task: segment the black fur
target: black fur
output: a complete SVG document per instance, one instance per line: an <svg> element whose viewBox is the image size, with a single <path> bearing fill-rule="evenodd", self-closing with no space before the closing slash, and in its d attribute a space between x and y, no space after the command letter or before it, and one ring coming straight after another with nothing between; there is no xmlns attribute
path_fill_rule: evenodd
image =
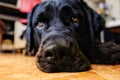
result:
<svg viewBox="0 0 120 80"><path fill-rule="evenodd" d="M46 72L71 71L69 72L82 71L89 70L90 66L90 62L93 63L112 64L120 63L120 46L116 45L111 45L112 43L101 44L99 39L101 30L104 30L105 26L105 22L103 18L94 11L82 0L48 0L39 4L35 7L34 8L29 19L28 26L26 31L27 47L27 54L32 55L36 55L36 57L37 67L42 70ZM42 28L38 28L37 26L38 22L39 22L43 24ZM78 21L73 23L72 18L73 17L77 17ZM111 44L110 48L106 47ZM113 47L117 46L117 49L113 48ZM112 51L110 50L113 49Z"/></svg>

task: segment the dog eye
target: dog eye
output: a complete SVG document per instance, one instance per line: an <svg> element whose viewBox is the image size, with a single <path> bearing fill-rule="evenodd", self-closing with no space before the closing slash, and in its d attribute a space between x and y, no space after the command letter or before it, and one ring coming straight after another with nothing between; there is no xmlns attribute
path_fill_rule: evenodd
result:
<svg viewBox="0 0 120 80"><path fill-rule="evenodd" d="M35 26L39 29L40 29L45 26L44 25L42 22L38 22L37 26Z"/></svg>
<svg viewBox="0 0 120 80"><path fill-rule="evenodd" d="M73 16L72 18L72 22L73 22L77 23L79 20L80 19L76 16Z"/></svg>
<svg viewBox="0 0 120 80"><path fill-rule="evenodd" d="M43 23L42 22L38 22L37 27L43 27Z"/></svg>

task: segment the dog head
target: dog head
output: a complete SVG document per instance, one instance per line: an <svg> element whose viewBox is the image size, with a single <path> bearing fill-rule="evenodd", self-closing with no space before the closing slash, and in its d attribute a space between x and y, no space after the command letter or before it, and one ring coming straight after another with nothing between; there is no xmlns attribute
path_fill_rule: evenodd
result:
<svg viewBox="0 0 120 80"><path fill-rule="evenodd" d="M92 51L94 42L94 40L98 38L97 37L102 29L104 24L104 20L83 2L83 0L47 0L37 5L33 10L30 16L28 26L26 31L27 43L27 51L31 53L36 54L36 57L37 67L43 71L48 72L68 71L72 72L75 71L84 71L89 69L90 68L90 64L89 60L84 56L87 56L87 58Z"/></svg>

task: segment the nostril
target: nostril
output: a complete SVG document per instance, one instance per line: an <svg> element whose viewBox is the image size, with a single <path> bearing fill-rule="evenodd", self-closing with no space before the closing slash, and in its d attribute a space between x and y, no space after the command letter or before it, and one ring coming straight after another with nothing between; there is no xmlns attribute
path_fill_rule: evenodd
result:
<svg viewBox="0 0 120 80"><path fill-rule="evenodd" d="M63 58L65 55L64 51L63 53L62 51L59 55L60 58Z"/></svg>
<svg viewBox="0 0 120 80"><path fill-rule="evenodd" d="M45 57L53 57L53 53L52 53L48 51L48 52L45 53Z"/></svg>
<svg viewBox="0 0 120 80"><path fill-rule="evenodd" d="M70 43L70 47L73 47L73 43L71 41Z"/></svg>

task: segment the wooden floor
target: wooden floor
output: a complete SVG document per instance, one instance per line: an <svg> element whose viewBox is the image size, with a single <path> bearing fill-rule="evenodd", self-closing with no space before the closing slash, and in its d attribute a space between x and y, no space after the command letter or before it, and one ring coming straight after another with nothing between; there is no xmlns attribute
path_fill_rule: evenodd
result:
<svg viewBox="0 0 120 80"><path fill-rule="evenodd" d="M41 71L36 68L35 59L35 57L27 57L23 55L17 53L11 54L6 54L0 53L0 80L120 80L120 65L114 65L116 66L108 65L97 65L93 64L91 67L93 68L91 70L83 72L71 73L45 73Z"/></svg>

